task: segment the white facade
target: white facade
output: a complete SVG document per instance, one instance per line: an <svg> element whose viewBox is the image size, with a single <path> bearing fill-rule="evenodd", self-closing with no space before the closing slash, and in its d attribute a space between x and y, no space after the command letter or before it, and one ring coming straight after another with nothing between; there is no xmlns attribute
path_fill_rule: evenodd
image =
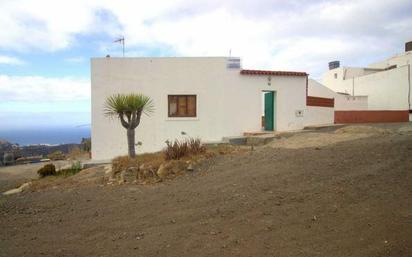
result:
<svg viewBox="0 0 412 257"><path fill-rule="evenodd" d="M385 110L400 111L412 109L411 81L412 81L411 67L412 61L412 52L405 52L405 53L392 57L386 60L369 65L367 68L360 68L342 67L335 69L329 70L323 75L322 84L337 92L345 93L354 96L367 96L367 110Z"/></svg>
<svg viewBox="0 0 412 257"><path fill-rule="evenodd" d="M224 57L215 57L205 58L94 58L91 62L92 104L92 158L103 160L126 154L127 150L126 131L117 119L110 119L104 116L103 109L106 98L114 94L123 93L142 93L152 98L155 106L155 112L149 117L143 116L140 124L136 131L136 142L140 141L143 144L136 149L138 153L160 151L165 145L165 141L188 136L201 138L203 142L214 141L220 141L224 137L241 135L245 132L261 131L262 91L276 91L275 110L275 130L280 131L296 130L301 129L305 126L306 99L306 76L284 76L246 75L240 74L240 68L227 68L228 58ZM168 118L168 95L197 95L197 116L193 118Z"/></svg>

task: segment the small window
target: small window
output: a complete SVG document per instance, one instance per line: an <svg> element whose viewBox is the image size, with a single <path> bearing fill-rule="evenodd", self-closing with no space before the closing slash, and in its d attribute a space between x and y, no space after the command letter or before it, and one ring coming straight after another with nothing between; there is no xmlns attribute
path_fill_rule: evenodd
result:
<svg viewBox="0 0 412 257"><path fill-rule="evenodd" d="M171 117L196 117L197 114L196 109L196 95L169 95L168 98L168 116Z"/></svg>
<svg viewBox="0 0 412 257"><path fill-rule="evenodd" d="M337 73L334 73L334 78L337 79L338 75Z"/></svg>

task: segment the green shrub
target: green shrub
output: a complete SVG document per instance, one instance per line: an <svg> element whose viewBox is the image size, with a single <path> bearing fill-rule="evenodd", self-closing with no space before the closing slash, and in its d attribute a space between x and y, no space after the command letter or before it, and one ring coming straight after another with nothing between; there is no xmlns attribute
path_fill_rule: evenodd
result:
<svg viewBox="0 0 412 257"><path fill-rule="evenodd" d="M167 160L178 160L186 156L193 155L201 154L206 152L206 148L202 145L200 139L199 139L190 138L183 141L176 140L172 142L168 141L166 141L166 145L167 145L164 151L166 161Z"/></svg>
<svg viewBox="0 0 412 257"><path fill-rule="evenodd" d="M80 161L77 161L73 163L71 167L66 169L62 169L57 172L57 175L62 176L71 176L76 174L81 171L82 168L81 165Z"/></svg>
<svg viewBox="0 0 412 257"><path fill-rule="evenodd" d="M51 160L55 161L56 160L64 160L65 158L65 156L63 152L61 151L55 151L51 153L46 156Z"/></svg>
<svg viewBox="0 0 412 257"><path fill-rule="evenodd" d="M73 163L71 167L72 170L78 172L81 170L81 165L80 161L77 161Z"/></svg>
<svg viewBox="0 0 412 257"><path fill-rule="evenodd" d="M37 171L38 175L42 178L47 176L51 176L56 175L56 169L54 164L47 164L41 168Z"/></svg>

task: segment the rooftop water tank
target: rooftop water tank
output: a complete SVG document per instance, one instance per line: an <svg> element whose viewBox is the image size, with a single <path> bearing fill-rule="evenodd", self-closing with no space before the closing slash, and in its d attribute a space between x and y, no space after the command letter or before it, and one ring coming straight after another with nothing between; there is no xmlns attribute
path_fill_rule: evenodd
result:
<svg viewBox="0 0 412 257"><path fill-rule="evenodd" d="M410 42L406 42L405 45L405 52L412 51L412 41L408 41Z"/></svg>
<svg viewBox="0 0 412 257"><path fill-rule="evenodd" d="M329 70L335 69L340 67L340 62L338 61L332 61L330 62L329 63Z"/></svg>

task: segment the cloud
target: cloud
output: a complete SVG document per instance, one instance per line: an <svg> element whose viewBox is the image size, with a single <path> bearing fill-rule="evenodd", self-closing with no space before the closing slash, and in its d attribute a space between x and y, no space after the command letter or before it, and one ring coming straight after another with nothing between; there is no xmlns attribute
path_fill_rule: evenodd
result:
<svg viewBox="0 0 412 257"><path fill-rule="evenodd" d="M100 8L96 1L73 0L69 1L41 0L2 0L0 3L0 26L2 29L0 32L0 48L18 51L26 52L34 50L51 51L55 51L67 48L75 44L77 35L103 32L108 33L114 28L111 24L105 25L106 20L111 18L105 11Z"/></svg>
<svg viewBox="0 0 412 257"><path fill-rule="evenodd" d="M0 102L35 102L39 103L46 102L73 101L90 100L90 81L88 80L68 77L62 78L52 78L37 76L14 76L0 75Z"/></svg>
<svg viewBox="0 0 412 257"><path fill-rule="evenodd" d="M0 48L18 51L29 51L35 49L43 51L55 51L75 46L80 35L105 34L113 38L123 34L126 39L126 53L153 53L183 56L227 56L231 49L232 55L243 57L244 66L250 68L303 70L317 76L326 69L328 61L338 59L346 65L365 65L374 60L388 56L403 48L403 43L412 36L412 2L408 0L383 1L361 0L308 1L298 0L293 1L273 0L229 0L225 1L213 0L190 1L186 0L162 1L156 0L146 1L143 5L140 1L80 0L65 1L43 0L34 1L26 0L7 0L0 3ZM101 55L118 53L118 47L108 41Z"/></svg>
<svg viewBox="0 0 412 257"><path fill-rule="evenodd" d="M83 57L69 57L71 58L66 58L65 61L71 63L76 63L74 64L81 63L82 63L86 61L87 60Z"/></svg>
<svg viewBox="0 0 412 257"><path fill-rule="evenodd" d="M0 64L15 65L20 65L24 64L24 61L20 60L19 58L13 57L8 56L0 55Z"/></svg>

